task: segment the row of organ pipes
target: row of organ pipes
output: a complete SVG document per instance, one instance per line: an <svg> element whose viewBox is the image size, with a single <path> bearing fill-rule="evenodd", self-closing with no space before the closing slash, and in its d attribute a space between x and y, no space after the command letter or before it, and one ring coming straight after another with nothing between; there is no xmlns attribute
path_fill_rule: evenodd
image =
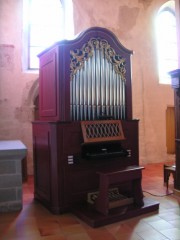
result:
<svg viewBox="0 0 180 240"><path fill-rule="evenodd" d="M98 119L102 116L113 116L114 119L125 119L125 79L123 79L121 74L115 71L114 66L106 57L104 49L95 48L92 55L87 59L83 59L83 63L72 77L70 84L71 84L70 89L71 103L70 101L71 113L71 119L76 121L77 120L94 120Z"/></svg>

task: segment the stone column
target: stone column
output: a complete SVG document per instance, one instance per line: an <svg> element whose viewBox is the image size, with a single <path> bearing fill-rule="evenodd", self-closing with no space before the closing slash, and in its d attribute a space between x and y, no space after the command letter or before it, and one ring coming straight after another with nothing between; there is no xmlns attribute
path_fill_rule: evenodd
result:
<svg viewBox="0 0 180 240"><path fill-rule="evenodd" d="M22 209L22 176L21 163L22 159L26 156L27 152L27 148L26 147L21 141L17 140L11 140L9 141L0 141L0 212L3 212L18 211Z"/></svg>

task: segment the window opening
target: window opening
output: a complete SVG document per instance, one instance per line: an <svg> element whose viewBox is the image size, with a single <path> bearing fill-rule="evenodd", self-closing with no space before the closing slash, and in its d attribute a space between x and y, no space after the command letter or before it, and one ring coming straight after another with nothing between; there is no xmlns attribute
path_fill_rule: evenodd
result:
<svg viewBox="0 0 180 240"><path fill-rule="evenodd" d="M170 84L171 82L170 75L169 77L168 72L177 68L178 66L178 61L177 40L176 27L175 6L175 2L173 1L168 1L167 3L163 4L158 13L156 20L156 33L157 43L158 61L159 79L159 83L166 84Z"/></svg>
<svg viewBox="0 0 180 240"><path fill-rule="evenodd" d="M26 68L31 69L39 69L39 60L37 56L42 51L56 42L66 38L67 39L72 38L74 30L73 29L73 21L72 4L72 0L24 0L24 17L25 25L24 23L25 42L26 46L24 53L27 60Z"/></svg>

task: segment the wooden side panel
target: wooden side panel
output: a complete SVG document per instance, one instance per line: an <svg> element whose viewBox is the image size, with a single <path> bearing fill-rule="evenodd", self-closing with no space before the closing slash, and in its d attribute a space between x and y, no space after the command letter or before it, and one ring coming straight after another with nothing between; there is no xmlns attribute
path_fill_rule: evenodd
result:
<svg viewBox="0 0 180 240"><path fill-rule="evenodd" d="M180 191L180 176L179 178L180 174L180 139L176 139L176 170L175 177L176 175L175 179L175 183L174 186L175 184L175 189L179 191Z"/></svg>
<svg viewBox="0 0 180 240"><path fill-rule="evenodd" d="M55 50L50 52L45 56L40 59L40 100L39 98L40 103L40 117L41 119L47 117L52 119L56 119L57 118L58 110L57 87L57 81L56 62L56 54Z"/></svg>
<svg viewBox="0 0 180 240"><path fill-rule="evenodd" d="M175 97L174 101L175 107L175 128L176 134L175 132L176 138L180 139L180 106L179 108L180 104L180 90L175 89L177 90L174 91Z"/></svg>
<svg viewBox="0 0 180 240"><path fill-rule="evenodd" d="M175 114L174 107L172 106L168 106L166 110L166 141L167 153L170 154L174 154L175 152Z"/></svg>
<svg viewBox="0 0 180 240"><path fill-rule="evenodd" d="M49 130L46 125L33 125L33 134L34 164L34 168L35 188L35 198L45 201L47 203L45 204L50 203L51 199L51 195L50 184L51 184L50 163L51 159L50 154L51 150L50 141L50 134Z"/></svg>
<svg viewBox="0 0 180 240"><path fill-rule="evenodd" d="M174 96L175 114L175 131L176 153L176 170L175 187L175 191L177 191L179 196L180 186L180 149L180 92L179 85L180 73L180 69L176 69L176 70L170 72L172 83L172 88L174 88Z"/></svg>
<svg viewBox="0 0 180 240"><path fill-rule="evenodd" d="M180 191L180 90L178 89L173 90L175 91L175 127L176 131L175 135L176 139L176 168L175 189L179 191Z"/></svg>
<svg viewBox="0 0 180 240"><path fill-rule="evenodd" d="M62 166L60 172L58 166L62 160L57 158L57 152L56 125L52 125L48 123L40 122L33 122L33 139L34 161L34 167L35 189L35 199L40 201L50 210L54 213L59 213L62 211L63 203L62 199L63 193L63 186L62 173L63 169Z"/></svg>

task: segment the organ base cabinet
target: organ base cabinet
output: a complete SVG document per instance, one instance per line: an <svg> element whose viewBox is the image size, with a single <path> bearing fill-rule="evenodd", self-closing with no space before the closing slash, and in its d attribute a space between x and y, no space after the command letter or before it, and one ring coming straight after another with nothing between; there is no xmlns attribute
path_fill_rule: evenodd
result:
<svg viewBox="0 0 180 240"><path fill-rule="evenodd" d="M89 159L83 158L82 150L83 144L83 137L80 124L79 122L69 122L65 123L45 122L38 121L33 123L34 161L35 183L35 199L39 201L51 211L55 214L61 214L68 211L72 211L73 213L93 227L97 227L106 224L136 216L153 211L157 211L159 207L159 203L143 197L141 186L142 172L143 168L138 166L138 150L138 120L133 120L129 121L121 121L126 138L121 142L121 149L128 149L128 156L105 158L101 158ZM88 198L99 191L100 195L96 204L89 203ZM107 195L107 191L112 193L113 188L113 194L118 194L113 201L110 202L110 209L107 205L108 200ZM106 188L106 193L103 192Z"/></svg>

